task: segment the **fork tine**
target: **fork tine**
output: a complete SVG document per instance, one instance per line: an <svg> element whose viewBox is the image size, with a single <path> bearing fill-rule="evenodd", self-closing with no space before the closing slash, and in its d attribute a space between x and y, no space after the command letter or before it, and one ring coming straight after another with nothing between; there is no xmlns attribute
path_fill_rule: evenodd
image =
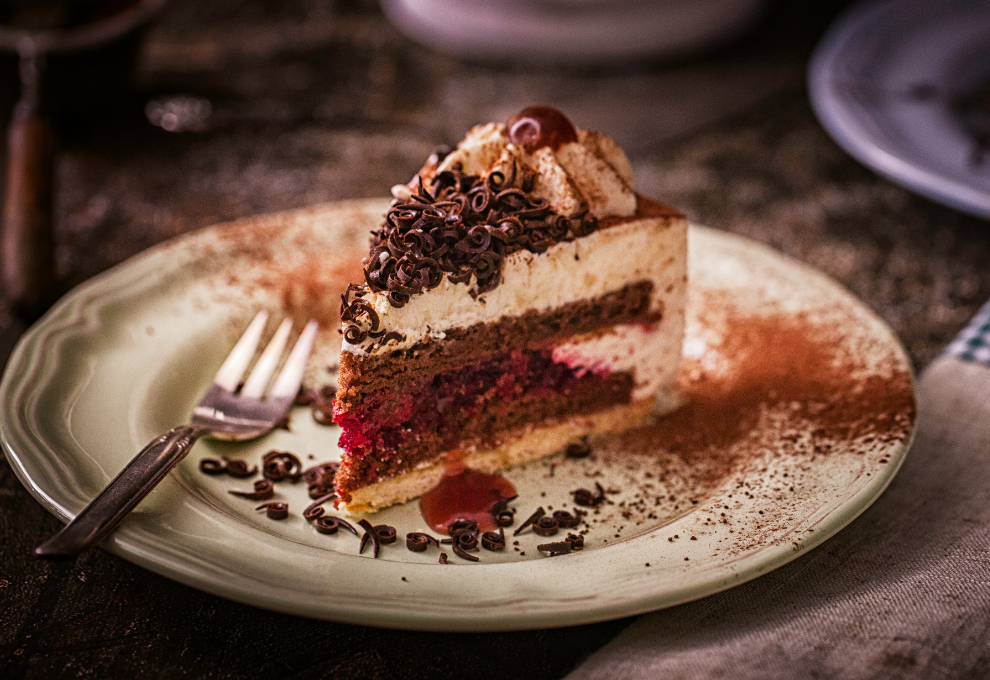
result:
<svg viewBox="0 0 990 680"><path fill-rule="evenodd" d="M239 381L254 355L268 318L268 312L262 310L256 315L220 368L214 379L215 384L231 392L235 391Z"/></svg>
<svg viewBox="0 0 990 680"><path fill-rule="evenodd" d="M295 397L299 390L307 361L312 348L318 324L315 320L310 320L306 325L284 365L270 392L268 397Z"/></svg>
<svg viewBox="0 0 990 680"><path fill-rule="evenodd" d="M271 377L274 373L286 344L292 324L291 318L285 318L259 358L239 394L246 397L260 398L268 384Z"/></svg>

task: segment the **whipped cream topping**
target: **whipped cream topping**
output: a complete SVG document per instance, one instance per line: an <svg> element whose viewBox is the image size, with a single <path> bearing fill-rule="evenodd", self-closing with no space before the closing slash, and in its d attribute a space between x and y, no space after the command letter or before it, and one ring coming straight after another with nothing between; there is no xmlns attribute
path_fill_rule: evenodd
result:
<svg viewBox="0 0 990 680"><path fill-rule="evenodd" d="M485 177L496 171L511 177L514 167L518 173L529 171L535 174L531 196L547 199L555 213L572 218L586 210L596 217L614 216L627 217L635 214L636 204L631 165L621 148L607 136L594 131L577 130L577 141L565 143L556 148L545 146L530 153L523 145L513 144L503 123L488 123L473 127L454 150L437 163L427 163L408 185L398 185L392 189L393 196L400 200L407 200L421 180L426 187L436 175L459 164L463 173Z"/></svg>

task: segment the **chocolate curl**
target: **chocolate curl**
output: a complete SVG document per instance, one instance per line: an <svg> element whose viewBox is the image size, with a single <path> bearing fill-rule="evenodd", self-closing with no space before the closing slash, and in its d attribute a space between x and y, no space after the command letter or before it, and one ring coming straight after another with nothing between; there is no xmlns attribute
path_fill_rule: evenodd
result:
<svg viewBox="0 0 990 680"><path fill-rule="evenodd" d="M506 543L504 529L500 528L498 532L491 531L483 533L481 540L482 547L490 551L499 551L505 549Z"/></svg>
<svg viewBox="0 0 990 680"><path fill-rule="evenodd" d="M570 543L566 541L542 544L541 544L536 547L541 552L545 553L550 557L570 553L572 548Z"/></svg>
<svg viewBox="0 0 990 680"><path fill-rule="evenodd" d="M238 478L242 478L249 477L257 473L258 469L257 467L248 468L247 463L239 459L231 459L223 456L221 460L206 458L202 459L199 464L199 468L202 473L213 476L223 474L228 474L233 477Z"/></svg>
<svg viewBox="0 0 990 680"><path fill-rule="evenodd" d="M266 479L261 479L254 482L253 486L254 490L250 492L235 490L228 490L229 494L250 500L256 501L271 498L274 494L274 488L272 482Z"/></svg>
<svg viewBox="0 0 990 680"><path fill-rule="evenodd" d="M554 535L558 532L559 524L557 520L552 516L542 516L533 525L533 532L540 536L545 537Z"/></svg>
<svg viewBox="0 0 990 680"><path fill-rule="evenodd" d="M325 515L321 515L316 519L315 524L316 529L319 533L329 535L335 534L341 527L357 536L359 535L357 529L349 523L341 518Z"/></svg>
<svg viewBox="0 0 990 680"><path fill-rule="evenodd" d="M508 507L508 503L516 499L517 495L509 498L503 498L495 503L491 509L491 514L496 525L500 527L507 527L513 525L515 510Z"/></svg>
<svg viewBox="0 0 990 680"><path fill-rule="evenodd" d="M292 453L283 451L271 450L262 457L262 473L265 478L275 482L282 481L288 479L295 482L302 474L302 465L299 459Z"/></svg>
<svg viewBox="0 0 990 680"><path fill-rule="evenodd" d="M282 520L288 518L288 504L281 502L270 502L272 503L263 504L257 507L256 510L260 510L265 509L267 518L274 520Z"/></svg>
<svg viewBox="0 0 990 680"><path fill-rule="evenodd" d="M308 521L312 521L317 519L323 515L325 511L323 504L337 497L335 493L330 493L318 498L303 511L303 517Z"/></svg>
<svg viewBox="0 0 990 680"><path fill-rule="evenodd" d="M258 472L257 466L248 467L246 461L238 459L231 459L223 456L223 460L226 465L226 471L228 475L237 478L244 478L252 476Z"/></svg>
<svg viewBox="0 0 990 680"><path fill-rule="evenodd" d="M594 493L587 489L582 488L573 492L573 499L575 504L587 507L596 507L605 501L605 492L600 483L596 482L596 487L597 493Z"/></svg>
<svg viewBox="0 0 990 680"><path fill-rule="evenodd" d="M561 510L553 512L553 517L561 528L573 528L579 525L581 521L581 514L573 514L567 511Z"/></svg>
<svg viewBox="0 0 990 680"><path fill-rule="evenodd" d="M406 541L407 549L414 552L422 552L426 551L429 545L433 545L439 549L441 543L434 537L425 533L419 532L409 532L406 537Z"/></svg>
<svg viewBox="0 0 990 680"><path fill-rule="evenodd" d="M359 554L363 554L364 550L370 541L373 549L373 557L377 558L379 555L381 544L379 536L375 528L365 519L358 520L358 525L364 529L364 533L361 537L361 541Z"/></svg>

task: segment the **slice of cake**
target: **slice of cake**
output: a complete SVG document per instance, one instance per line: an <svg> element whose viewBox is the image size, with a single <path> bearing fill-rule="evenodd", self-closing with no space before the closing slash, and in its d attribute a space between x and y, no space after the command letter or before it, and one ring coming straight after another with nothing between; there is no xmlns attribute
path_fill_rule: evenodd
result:
<svg viewBox="0 0 990 680"><path fill-rule="evenodd" d="M395 199L380 229L373 231L363 284L351 284L341 307L343 343L334 419L341 427L342 462L336 478L338 494L349 512L366 511L417 497L439 483L447 464L456 463L489 472L553 453L584 436L621 431L641 424L673 392L681 350L686 286L686 220L675 210L634 193L630 162L610 137L577 129L557 110L533 106L506 121L474 127L454 151L435 154L411 182L392 189Z"/></svg>

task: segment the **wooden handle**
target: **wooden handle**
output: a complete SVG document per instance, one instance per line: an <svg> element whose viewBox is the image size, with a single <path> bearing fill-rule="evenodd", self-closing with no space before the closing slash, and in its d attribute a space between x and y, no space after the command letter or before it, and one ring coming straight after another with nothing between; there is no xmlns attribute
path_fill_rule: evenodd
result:
<svg viewBox="0 0 990 680"><path fill-rule="evenodd" d="M2 258L3 296L19 310L32 314L40 312L48 303L55 282L54 241L52 226L52 182L54 147L52 129L48 122L34 112L18 106L8 129L8 150L2 221Z"/></svg>

